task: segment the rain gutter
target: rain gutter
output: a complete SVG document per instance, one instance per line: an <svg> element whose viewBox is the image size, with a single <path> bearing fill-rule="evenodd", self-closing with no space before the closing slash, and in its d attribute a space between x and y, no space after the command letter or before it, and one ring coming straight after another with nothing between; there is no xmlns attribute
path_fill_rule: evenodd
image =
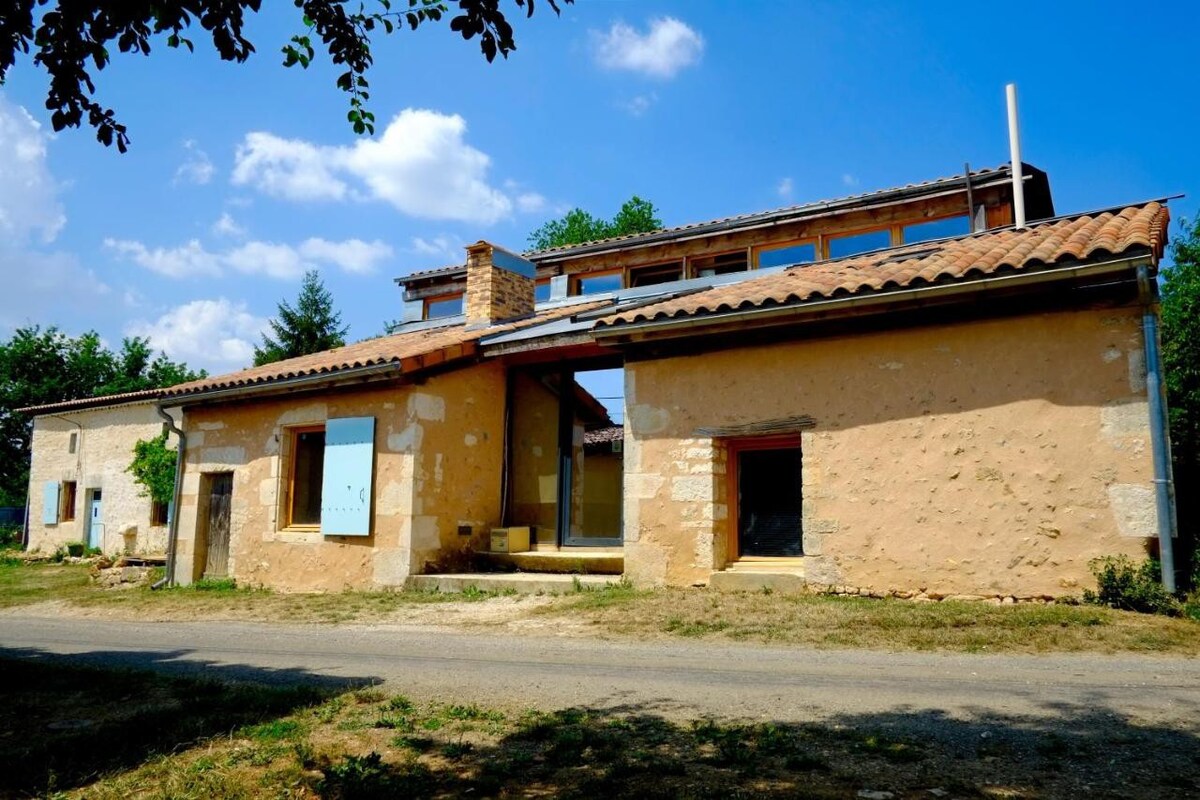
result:
<svg viewBox="0 0 1200 800"><path fill-rule="evenodd" d="M1142 263L1137 270L1139 296L1143 306L1143 333L1146 374L1146 388L1149 411L1150 433L1154 473L1155 500L1162 585L1171 594L1176 591L1175 563L1173 546L1177 523L1175 510L1173 472L1170 451L1169 426L1167 414L1159 339L1156 283L1151 279L1149 267Z"/></svg>

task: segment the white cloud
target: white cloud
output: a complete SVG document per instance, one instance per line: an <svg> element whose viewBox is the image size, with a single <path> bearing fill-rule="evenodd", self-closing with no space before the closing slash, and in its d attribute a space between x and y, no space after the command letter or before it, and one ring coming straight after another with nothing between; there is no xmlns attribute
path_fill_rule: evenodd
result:
<svg viewBox="0 0 1200 800"><path fill-rule="evenodd" d="M58 198L58 187L47 166L47 144L49 137L23 107L8 102L0 95L0 236L11 244L25 242L35 238L45 242L53 241L66 223L66 218Z"/></svg>
<svg viewBox="0 0 1200 800"><path fill-rule="evenodd" d="M776 191L782 199L790 200L794 191L794 180L790 177L783 177L777 186Z"/></svg>
<svg viewBox="0 0 1200 800"><path fill-rule="evenodd" d="M211 230L215 235L236 238L241 238L247 235L247 229L236 221L228 212L224 212L221 216L212 226Z"/></svg>
<svg viewBox="0 0 1200 800"><path fill-rule="evenodd" d="M171 248L149 248L139 241L105 238L104 246L127 260L158 274L173 278L201 277L205 276L214 277L221 273L219 258L206 250L197 239L193 239L183 245Z"/></svg>
<svg viewBox="0 0 1200 800"><path fill-rule="evenodd" d="M195 141L188 139L183 144L186 154L184 162L177 168L174 178L173 183L187 182L202 185L210 182L215 171L215 167L206 152L199 148Z"/></svg>
<svg viewBox="0 0 1200 800"><path fill-rule="evenodd" d="M149 337L153 349L165 351L170 358L186 361L190 366L222 371L248 366L252 362L254 346L268 327L268 321L249 312L244 303L235 303L223 298L213 300L196 300L174 308L153 321L135 321L125 328L126 335Z"/></svg>
<svg viewBox="0 0 1200 800"><path fill-rule="evenodd" d="M598 64L607 69L632 71L659 78L670 79L684 68L699 62L705 46L704 37L687 25L674 17L662 17L651 20L645 34L622 22L615 22L607 33L592 32L594 54Z"/></svg>
<svg viewBox="0 0 1200 800"><path fill-rule="evenodd" d="M268 195L296 201L341 200L348 194L348 186L334 176L330 163L339 148L322 148L302 140L282 138L266 132L250 132L237 148L231 180L236 185L249 185Z"/></svg>
<svg viewBox="0 0 1200 800"><path fill-rule="evenodd" d="M638 117L643 116L658 99L657 93L652 92L647 94L640 94L634 97L624 104L623 108L633 116Z"/></svg>
<svg viewBox="0 0 1200 800"><path fill-rule="evenodd" d="M446 236L437 236L432 238L414 237L411 241L410 251L419 255L434 257L443 264L458 263L463 263L466 256L463 250L463 243Z"/></svg>
<svg viewBox="0 0 1200 800"><path fill-rule="evenodd" d="M542 211L546 208L547 204L546 198L538 192L526 192L516 196L516 205L519 211L523 213L538 213Z"/></svg>
<svg viewBox="0 0 1200 800"><path fill-rule="evenodd" d="M349 146L321 146L299 139L285 139L266 132L251 132L238 148L232 179L235 184L249 186L269 195L293 201L336 201L351 199L384 201L407 215L420 218L453 220L487 224L511 215L515 200L489 183L490 156L465 142L467 124L461 116L420 109L406 109L393 118L377 139L362 139Z"/></svg>
<svg viewBox="0 0 1200 800"><path fill-rule="evenodd" d="M376 271L378 263L391 257L394 253L390 246L379 240L368 242L357 239L350 239L339 242L333 242L319 238L309 238L301 244L299 250L302 255L313 260L335 264L347 272L359 274L371 274Z"/></svg>
<svg viewBox="0 0 1200 800"><path fill-rule="evenodd" d="M227 270L285 280L300 277L305 271L333 265L349 273L372 274L380 263L393 255L392 247L379 240L367 242L358 239L349 239L337 242L316 238L307 239L298 246L264 241L249 241L222 252L211 252L196 239L174 248L149 248L137 240L118 240L110 238L105 240L105 246L119 256L153 272L172 278L215 277L224 274Z"/></svg>
<svg viewBox="0 0 1200 800"><path fill-rule="evenodd" d="M841 176L841 180L844 185L849 188L857 187L859 184L859 179L855 176L849 173L845 173Z"/></svg>

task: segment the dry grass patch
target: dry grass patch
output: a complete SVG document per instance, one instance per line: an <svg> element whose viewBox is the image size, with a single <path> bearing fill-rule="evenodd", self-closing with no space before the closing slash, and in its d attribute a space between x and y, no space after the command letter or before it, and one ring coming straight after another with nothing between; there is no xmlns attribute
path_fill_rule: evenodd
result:
<svg viewBox="0 0 1200 800"><path fill-rule="evenodd" d="M1024 604L1000 606L977 602L916 603L902 600L777 593L726 593L701 590L667 589L650 592L621 586L563 598L535 612L586 621L596 631L640 638L665 635L693 638L713 638L831 648L865 648L975 652L1149 652L1192 655L1200 651L1200 624L1194 621L1126 612L1093 606Z"/></svg>

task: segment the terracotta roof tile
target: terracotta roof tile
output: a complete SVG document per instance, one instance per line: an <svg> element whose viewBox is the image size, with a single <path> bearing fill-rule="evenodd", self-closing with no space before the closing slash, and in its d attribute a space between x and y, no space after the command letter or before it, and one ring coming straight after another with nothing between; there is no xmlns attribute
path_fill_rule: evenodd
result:
<svg viewBox="0 0 1200 800"><path fill-rule="evenodd" d="M284 380L322 375L334 376L348 370L393 364L407 372L473 355L476 341L484 336L538 324L599 307L603 303L591 302L547 311L521 320L485 327L469 327L463 324L399 333L359 342L330 350L178 385L164 391L164 398L175 398L218 390L258 386Z"/></svg>
<svg viewBox="0 0 1200 800"><path fill-rule="evenodd" d="M796 304L851 295L911 288L939 283L964 281L1014 271L1029 271L1129 254L1136 249L1145 249L1160 259L1166 242L1169 214L1166 206L1156 201L1123 209L1053 220L1020 230L1010 228L889 249L837 260L795 266L779 272L647 305L600 320L599 328L788 304Z"/></svg>
<svg viewBox="0 0 1200 800"><path fill-rule="evenodd" d="M107 395L94 396L16 409L18 413L37 415L57 411L77 411L110 406L150 402L162 395L164 389L151 389Z"/></svg>

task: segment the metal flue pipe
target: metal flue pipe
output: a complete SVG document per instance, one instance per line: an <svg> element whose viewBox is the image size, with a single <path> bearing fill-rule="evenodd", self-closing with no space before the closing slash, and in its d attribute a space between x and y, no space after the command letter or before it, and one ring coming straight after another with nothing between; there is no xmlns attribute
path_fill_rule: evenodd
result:
<svg viewBox="0 0 1200 800"><path fill-rule="evenodd" d="M1014 217L1015 228L1024 228L1026 224L1021 151L1017 103L1017 90L1014 82L1006 85L1009 136Z"/></svg>

